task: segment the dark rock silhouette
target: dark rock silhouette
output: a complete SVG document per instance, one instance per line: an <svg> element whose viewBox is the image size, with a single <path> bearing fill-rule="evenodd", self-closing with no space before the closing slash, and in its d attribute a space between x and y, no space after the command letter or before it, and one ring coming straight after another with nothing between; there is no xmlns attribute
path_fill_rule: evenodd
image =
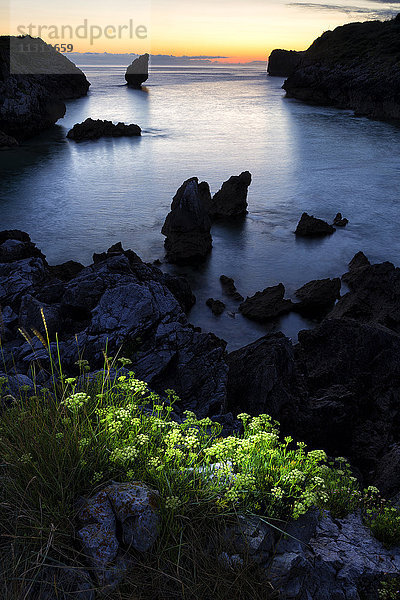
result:
<svg viewBox="0 0 400 600"><path fill-rule="evenodd" d="M274 49L269 57L267 71L270 76L288 77L293 73L299 64L303 53L298 51L278 49Z"/></svg>
<svg viewBox="0 0 400 600"><path fill-rule="evenodd" d="M358 268L366 266L370 266L370 262L363 252L359 251L353 258L350 262L348 266L349 266L349 272L353 271Z"/></svg>
<svg viewBox="0 0 400 600"><path fill-rule="evenodd" d="M335 217L333 223L334 226L339 227L345 227L348 223L349 222L347 218L343 218L341 213L339 211Z"/></svg>
<svg viewBox="0 0 400 600"><path fill-rule="evenodd" d="M206 188L204 183L199 185L197 178L191 178L183 183L177 192L171 205L171 211L167 216L161 232L166 236L165 247L167 252L166 257L169 262L182 264L197 263L203 261L212 248L211 223L204 204L204 195Z"/></svg>
<svg viewBox="0 0 400 600"><path fill-rule="evenodd" d="M224 275L220 275L220 280L223 290L226 295L230 297L234 300L238 302L243 302L244 298L237 290L233 279Z"/></svg>
<svg viewBox="0 0 400 600"><path fill-rule="evenodd" d="M208 200L205 198L207 211L211 218L238 217L244 216L247 212L247 200L248 188L251 183L251 175L247 170L238 176L231 176L228 181L224 182L220 190L215 194L213 198Z"/></svg>
<svg viewBox="0 0 400 600"><path fill-rule="evenodd" d="M351 23L326 32L321 36L303 53L300 63L284 84L287 96L317 104L328 105L354 110L356 114L381 119L400 119L400 48L398 42L400 34L400 15L389 21L369 21L362 23Z"/></svg>
<svg viewBox="0 0 400 600"><path fill-rule="evenodd" d="M121 122L115 125L111 121L87 118L84 122L76 124L73 127L67 134L67 138L77 141L98 139L102 137L126 137L141 136L141 128L135 124L131 124L127 125Z"/></svg>
<svg viewBox="0 0 400 600"><path fill-rule="evenodd" d="M125 76L128 86L141 89L141 84L148 80L149 68L149 54L145 53L147 54L142 55L133 61L128 67Z"/></svg>
<svg viewBox="0 0 400 600"><path fill-rule="evenodd" d="M82 71L63 55L56 51L40 39L27 36L23 38L8 36L0 36L0 130L18 141L32 136L53 125L56 121L64 116L66 108L63 100L77 98L86 94L90 85Z"/></svg>
<svg viewBox="0 0 400 600"><path fill-rule="evenodd" d="M213 299L214 298L210 298L206 301L206 305L210 308L214 315L219 316L223 313L226 307L226 306L222 301Z"/></svg>
<svg viewBox="0 0 400 600"><path fill-rule="evenodd" d="M341 280L338 278L333 279L313 280L304 285L295 292L296 297L301 301L299 303L294 305L293 308L300 312L311 313L314 311L321 311L326 310L332 307L337 299L340 298Z"/></svg>
<svg viewBox="0 0 400 600"><path fill-rule="evenodd" d="M308 237L315 237L329 235L335 232L335 228L327 223L327 222L321 219L311 216L304 212L301 217L296 229L295 234L299 236Z"/></svg>
<svg viewBox="0 0 400 600"><path fill-rule="evenodd" d="M291 300L284 299L285 291L285 286L281 283L275 286L269 287L251 297L247 297L246 299L239 307L240 312L246 317L254 321L263 322L273 319L283 314L290 312L293 306Z"/></svg>

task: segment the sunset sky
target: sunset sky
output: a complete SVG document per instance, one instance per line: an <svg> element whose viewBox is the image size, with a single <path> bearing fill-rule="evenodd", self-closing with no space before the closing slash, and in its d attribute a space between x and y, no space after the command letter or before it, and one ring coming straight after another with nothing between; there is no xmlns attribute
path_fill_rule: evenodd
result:
<svg viewBox="0 0 400 600"><path fill-rule="evenodd" d="M28 25L33 25L32 33L35 37L40 33L44 40L51 43L72 43L76 52L117 52L165 54L197 56L223 57L238 61L264 60L273 48L304 49L324 31L350 21L360 21L375 18L386 18L400 11L400 2L378 2L359 1L349 4L344 0L334 0L334 4L328 4L329 0L308 2L284 0L131 0L72 0L62 3L51 0L12 0L8 1L1 0L0 11L1 33L28 32ZM137 26L142 26L139 32L141 39L134 34ZM93 32L92 41L89 34L91 26ZM147 39L144 32L143 26L147 28ZM80 25L79 36L75 32ZM87 31L83 28L86 19Z"/></svg>

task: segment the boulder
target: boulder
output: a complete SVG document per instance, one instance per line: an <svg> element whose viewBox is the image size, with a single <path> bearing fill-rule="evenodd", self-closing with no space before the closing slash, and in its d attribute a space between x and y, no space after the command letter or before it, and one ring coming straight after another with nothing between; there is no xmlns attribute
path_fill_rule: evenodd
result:
<svg viewBox="0 0 400 600"><path fill-rule="evenodd" d="M214 315L219 316L223 313L226 307L226 306L222 301L213 299L214 298L210 298L206 301L206 305L210 308Z"/></svg>
<svg viewBox="0 0 400 600"><path fill-rule="evenodd" d="M327 223L327 222L313 216L311 216L304 212L301 217L296 229L295 233L297 236L310 237L317 237L321 236L330 235L335 232L335 228Z"/></svg>
<svg viewBox="0 0 400 600"><path fill-rule="evenodd" d="M84 122L75 124L71 130L67 133L67 137L75 141L90 140L95 140L104 137L132 137L141 136L141 130L139 126L134 124L127 125L121 122L114 124L110 121L104 120L87 118Z"/></svg>
<svg viewBox="0 0 400 600"><path fill-rule="evenodd" d="M56 51L49 45L39 38L4 36L0 36L0 129L4 134L13 138L18 141L28 138L52 126L56 121L64 116L66 108L63 100L77 98L86 94L90 85L82 71L75 66L67 57ZM8 146L11 140L6 140Z"/></svg>
<svg viewBox="0 0 400 600"><path fill-rule="evenodd" d="M334 226L339 227L345 227L348 223L349 222L347 218L343 218L341 213L339 211L335 217L333 223Z"/></svg>
<svg viewBox="0 0 400 600"><path fill-rule="evenodd" d="M191 178L183 183L174 197L171 206L171 211L167 216L161 232L166 236L165 244L167 261L174 263L183 264L197 263L202 261L206 258L212 247L211 228L211 223L203 201L204 188L200 188L197 178Z"/></svg>
<svg viewBox="0 0 400 600"><path fill-rule="evenodd" d="M141 84L147 81L149 73L149 54L145 53L145 54L140 56L131 63L128 67L125 75L125 79L128 85L128 86L141 89Z"/></svg>
<svg viewBox="0 0 400 600"><path fill-rule="evenodd" d="M304 285L295 292L296 297L301 301L297 304L295 304L293 308L300 312L310 313L328 310L328 309L332 307L337 299L340 298L341 281L339 278L331 279L327 279L311 281Z"/></svg>
<svg viewBox="0 0 400 600"><path fill-rule="evenodd" d="M243 297L237 290L233 279L224 275L220 275L220 280L223 290L226 295L230 297L234 300L241 303L244 299Z"/></svg>
<svg viewBox="0 0 400 600"><path fill-rule="evenodd" d="M270 76L287 77L293 73L299 64L303 53L298 51L278 49L274 49L271 53L268 60L268 66L267 71Z"/></svg>
<svg viewBox="0 0 400 600"><path fill-rule="evenodd" d="M275 286L269 287L251 297L247 297L245 301L239 305L239 310L244 316L255 321L264 322L278 317L291 311L293 306L292 301L284 299L285 291L285 286L281 283Z"/></svg>
<svg viewBox="0 0 400 600"><path fill-rule="evenodd" d="M247 211L247 202L248 188L251 183L251 175L247 170L238 176L231 176L228 181L224 182L221 189L213 197L206 200L206 208L208 213L211 218L223 218L242 217L246 215Z"/></svg>

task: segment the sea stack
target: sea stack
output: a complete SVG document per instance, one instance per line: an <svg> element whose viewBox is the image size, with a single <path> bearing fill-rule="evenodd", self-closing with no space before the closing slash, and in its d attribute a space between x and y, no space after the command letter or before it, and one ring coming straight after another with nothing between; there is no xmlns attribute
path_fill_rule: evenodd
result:
<svg viewBox="0 0 400 600"><path fill-rule="evenodd" d="M142 84L148 79L149 69L149 54L145 53L133 61L128 67L125 75L125 79L129 87L140 89Z"/></svg>
<svg viewBox="0 0 400 600"><path fill-rule="evenodd" d="M243 217L247 214L247 202L248 188L251 183L252 177L249 171L246 171L237 176L231 176L222 186L220 190L216 193L212 199L206 200L206 207L209 215L211 219Z"/></svg>
<svg viewBox="0 0 400 600"><path fill-rule="evenodd" d="M167 252L166 257L169 262L180 264L189 264L202 262L210 251L212 247L211 228L211 222L206 210L203 198L205 183L198 184L198 178L191 178L183 183L174 197L171 206L171 211L167 216L161 232L166 236L165 247Z"/></svg>

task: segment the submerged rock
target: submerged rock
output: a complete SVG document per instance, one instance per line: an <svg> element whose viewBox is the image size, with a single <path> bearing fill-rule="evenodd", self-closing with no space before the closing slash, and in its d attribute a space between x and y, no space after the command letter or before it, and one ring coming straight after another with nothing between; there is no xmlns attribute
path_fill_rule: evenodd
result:
<svg viewBox="0 0 400 600"><path fill-rule="evenodd" d="M86 94L90 85L82 71L78 68L64 55L56 51L39 38L4 36L0 36L0 130L18 141L28 138L53 125L56 121L64 116L66 108L63 100L77 98ZM11 145L9 139L6 145Z"/></svg>
<svg viewBox="0 0 400 600"><path fill-rule="evenodd" d="M284 299L285 291L285 286L281 283L275 286L269 287L251 297L247 297L246 299L239 307L240 312L246 317L255 321L264 322L275 318L286 313L290 312L293 306L291 300Z"/></svg>
<svg viewBox="0 0 400 600"><path fill-rule="evenodd" d="M128 67L125 76L128 86L136 88L141 88L141 84L145 82L148 78L149 72L149 54L145 53L133 61Z"/></svg>
<svg viewBox="0 0 400 600"><path fill-rule="evenodd" d="M87 118L84 122L76 124L73 127L67 134L68 138L76 141L87 140L94 140L103 137L126 137L141 136L141 128L135 124L131 124L127 125L121 122L114 124L110 121L104 120Z"/></svg>
<svg viewBox="0 0 400 600"><path fill-rule="evenodd" d="M310 215L304 212L301 217L296 229L295 234L298 236L311 237L315 237L329 235L333 234L336 229L325 221Z"/></svg>
<svg viewBox="0 0 400 600"><path fill-rule="evenodd" d="M274 49L271 53L268 60L268 66L267 71L270 76L288 77L293 73L300 63L303 52L290 50Z"/></svg>
<svg viewBox="0 0 400 600"><path fill-rule="evenodd" d="M212 247L211 228L211 223L203 201L205 190L204 185L198 183L198 178L191 178L183 183L177 192L171 205L171 211L167 216L161 232L166 236L165 244L167 261L174 263L183 264L197 263L202 261L206 258Z"/></svg>
<svg viewBox="0 0 400 600"><path fill-rule="evenodd" d="M246 216L247 210L247 202L248 188L251 183L251 175L247 170L238 176L231 176L228 181L224 182L221 189L216 193L212 199L210 198L206 204L207 211L211 218L238 217Z"/></svg>

